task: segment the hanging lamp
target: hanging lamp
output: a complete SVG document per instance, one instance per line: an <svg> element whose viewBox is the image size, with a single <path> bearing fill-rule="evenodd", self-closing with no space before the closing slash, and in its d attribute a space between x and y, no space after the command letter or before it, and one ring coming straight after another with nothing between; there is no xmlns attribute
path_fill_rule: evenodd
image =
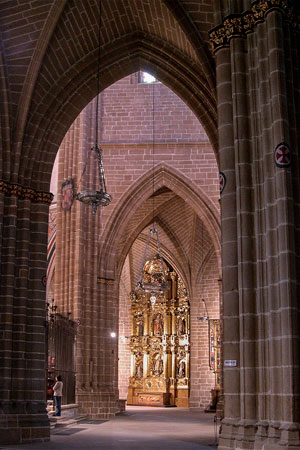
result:
<svg viewBox="0 0 300 450"><path fill-rule="evenodd" d="M97 206L107 206L111 202L112 198L106 191L106 184L105 180L103 163L102 158L102 150L98 144L98 125L99 103L100 79L100 67L101 45L101 41L100 37L102 20L102 4L101 0L99 2L99 12L98 35L98 56L97 73L96 77L97 81L97 93L95 111L95 144L90 150L83 172L81 176L80 181L84 174L92 152L94 152L97 162L99 178L99 190L84 190L76 194L76 199L82 202L82 203L91 204L92 208L92 214L95 215L97 210Z"/></svg>
<svg viewBox="0 0 300 450"><path fill-rule="evenodd" d="M168 288L168 284L166 272L168 271L161 255L160 243L158 230L155 226L154 206L155 200L155 178L154 174L155 156L155 88L154 83L152 83L152 213L153 211L152 220L152 226L148 233L146 244L142 261L140 268L138 281L137 284L137 289L149 294L150 294L149 299L153 309L154 307L158 296L163 294ZM154 241L157 251L156 255L152 260L147 260L147 256L151 239L152 237Z"/></svg>

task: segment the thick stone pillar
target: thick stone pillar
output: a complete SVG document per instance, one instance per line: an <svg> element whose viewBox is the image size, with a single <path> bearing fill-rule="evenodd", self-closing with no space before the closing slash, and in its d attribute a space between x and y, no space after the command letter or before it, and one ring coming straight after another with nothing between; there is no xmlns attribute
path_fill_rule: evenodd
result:
<svg viewBox="0 0 300 450"><path fill-rule="evenodd" d="M240 364L240 354L239 341L240 333L239 310L238 265L236 193L235 166L232 87L231 68L231 57L229 48L225 48L218 51L216 56L217 68L218 107L219 125L220 167L226 178L226 185L221 197L222 227L223 280L223 313L224 327L223 344L224 358L236 361ZM240 418L241 414L240 409L240 367L224 368L223 376L224 392L226 392L223 432Z"/></svg>
<svg viewBox="0 0 300 450"><path fill-rule="evenodd" d="M107 418L118 411L118 338L110 336L112 332L118 334L118 315L116 294L113 280L106 276L98 277L98 253L101 230L101 207L93 217L91 207L75 200L69 210L61 209L61 184L72 178L77 192L89 189L96 189L99 183L97 162L91 149L95 132L95 99L84 110L72 125L60 148L59 158L57 221L56 252L55 298L59 313L70 313L73 320L78 319L80 324L77 329L76 354L76 401L79 405L79 412L94 418Z"/></svg>
<svg viewBox="0 0 300 450"><path fill-rule="evenodd" d="M1 259L0 296L1 301L0 322L0 351L2 375L0 413L0 444L13 444L48 440L50 434L49 423L46 410L46 397L45 392L46 384L45 359L46 355L45 340L45 321L46 317L45 298L45 286L47 239L47 226L49 205L52 199L52 195L0 181L0 211L1 233L0 255Z"/></svg>
<svg viewBox="0 0 300 450"><path fill-rule="evenodd" d="M226 17L221 25L210 32L216 56L219 127L220 169L227 179L221 196L222 218L224 340L224 416L218 449L240 448L257 449L300 448L299 417L299 310L298 302L299 280L299 119L299 19L292 2L254 1L248 11Z"/></svg>

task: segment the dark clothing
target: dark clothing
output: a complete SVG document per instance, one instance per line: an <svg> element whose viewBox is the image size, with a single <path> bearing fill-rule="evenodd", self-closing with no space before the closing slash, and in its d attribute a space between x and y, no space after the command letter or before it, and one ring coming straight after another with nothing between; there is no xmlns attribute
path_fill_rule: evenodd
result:
<svg viewBox="0 0 300 450"><path fill-rule="evenodd" d="M58 416L62 415L61 414L61 403L62 397L60 396L54 396L56 407L56 413L53 415Z"/></svg>

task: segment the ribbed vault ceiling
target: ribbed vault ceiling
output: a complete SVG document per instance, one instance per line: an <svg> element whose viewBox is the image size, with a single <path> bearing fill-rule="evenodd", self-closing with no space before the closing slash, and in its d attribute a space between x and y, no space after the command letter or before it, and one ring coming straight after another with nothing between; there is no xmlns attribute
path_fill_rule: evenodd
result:
<svg viewBox="0 0 300 450"><path fill-rule="evenodd" d="M181 198L168 189L165 193L163 189L161 194L155 196L155 225L159 232L162 254L173 267L181 274L190 289L197 283L197 279L201 266L209 252L214 248L208 232L201 220L189 205ZM132 289L133 289L138 277L149 230L152 225L152 198L149 198L138 210L131 219L126 231L122 245L126 245L126 240L130 240L135 237L134 242L129 252L130 258ZM150 243L147 259L156 253L156 243L154 239ZM140 231L141 226L144 228Z"/></svg>

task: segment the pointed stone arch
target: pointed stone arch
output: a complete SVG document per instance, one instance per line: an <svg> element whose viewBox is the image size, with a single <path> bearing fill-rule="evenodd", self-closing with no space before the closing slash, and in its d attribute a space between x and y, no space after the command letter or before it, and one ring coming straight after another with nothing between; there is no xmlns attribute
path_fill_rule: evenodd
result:
<svg viewBox="0 0 300 450"><path fill-rule="evenodd" d="M103 65L100 76L102 90L124 77L139 70L150 71L162 82L176 93L194 113L203 126L217 155L217 126L216 99L195 61L189 59L172 46L161 41L157 37L147 36L143 33L132 33L132 34L115 42L113 47L103 49ZM23 148L23 157L20 162L19 173L20 182L30 185L38 183L35 188L47 190L49 182L45 176L40 179L33 177L33 173L48 173L50 178L51 167L60 144L69 127L81 111L97 94L95 79L95 62L98 58L95 50L92 54L86 56L85 61L80 61L80 67L70 67L68 72L55 83L40 103L32 105L29 115L27 133L24 137Z"/></svg>
<svg viewBox="0 0 300 450"><path fill-rule="evenodd" d="M140 177L123 195L119 202L119 206L111 216L107 224L103 234L103 241L104 243L99 251L100 256L99 265L99 275L102 277L119 277L121 268L130 247L137 236L131 238L131 242L127 243L119 255L119 243L128 223L130 218L144 202L150 197L153 187L153 171L150 170ZM218 210L213 203L208 197L206 193L182 173L166 164L167 163L159 163L154 169L154 182L157 190L164 186L170 189L177 195L185 200L193 209L203 222L210 236L216 250L220 255L220 222ZM149 222L149 218L141 225L143 229ZM217 265L221 266L220 256Z"/></svg>
<svg viewBox="0 0 300 450"><path fill-rule="evenodd" d="M123 257L119 259L117 268L116 269L117 278L119 279L126 257L131 247L136 240L141 240L146 243L146 240L141 236L141 232L148 226L150 227L152 222L153 216L151 211L139 225L134 231L134 234L127 240L122 252ZM180 242L174 234L173 232L168 231L166 229L166 224L158 216L160 211L164 208L164 204L155 209L155 224L159 226L165 233L169 235L171 240L177 247L178 253L181 257L182 262L186 260L186 256ZM186 270L184 269L182 264L179 264L177 258L174 257L176 256L160 242L162 252L162 256L167 259L167 260L172 266L181 276L184 280L187 287L189 287L186 274ZM151 249L151 240L149 246Z"/></svg>
<svg viewBox="0 0 300 450"><path fill-rule="evenodd" d="M160 242L162 256L168 261L174 269L181 277L184 281L187 288L189 288L189 287L184 271L172 253L161 243ZM140 235L139 235L136 240L139 240L146 244L146 239ZM163 229L164 225L159 219L156 223ZM150 241L149 247L151 248L151 243ZM122 271L122 265L120 268L121 268Z"/></svg>

